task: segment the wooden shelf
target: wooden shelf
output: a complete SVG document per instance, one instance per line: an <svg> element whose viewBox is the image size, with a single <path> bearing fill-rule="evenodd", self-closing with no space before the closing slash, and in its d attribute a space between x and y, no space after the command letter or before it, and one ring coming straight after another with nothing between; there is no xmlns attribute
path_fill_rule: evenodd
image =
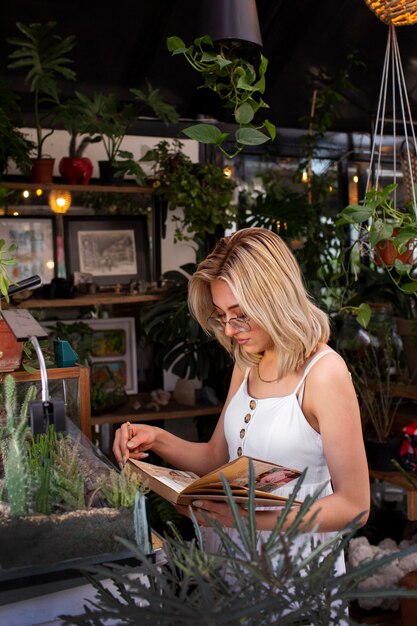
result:
<svg viewBox="0 0 417 626"><path fill-rule="evenodd" d="M222 408L220 404L216 406L197 404L193 406L183 405L179 404L172 400L165 406L161 406L159 411L144 408L150 400L150 393L140 393L140 394L129 396L129 401L121 407L111 412L111 414L93 415L91 419L92 425L119 424L129 421L135 423L184 418L205 416L212 415L220 415ZM141 405L139 409L135 410L132 406L139 401Z"/></svg>
<svg viewBox="0 0 417 626"><path fill-rule="evenodd" d="M134 295L109 293L105 292L89 295L82 295L72 298L42 299L32 298L21 302L17 304L3 304L4 308L8 307L29 309L40 308L55 308L93 306L106 305L141 303L157 301L161 300L162 296L158 294L140 294Z"/></svg>
<svg viewBox="0 0 417 626"><path fill-rule="evenodd" d="M123 183L119 185L102 185L94 183L94 182L87 185L71 185L59 182L47 183L48 184L32 183L23 181L0 181L0 188L10 189L35 190L40 188L46 191L55 189L72 191L75 192L92 192L115 193L127 193L152 194L154 190L152 187L143 187L133 184L129 184Z"/></svg>

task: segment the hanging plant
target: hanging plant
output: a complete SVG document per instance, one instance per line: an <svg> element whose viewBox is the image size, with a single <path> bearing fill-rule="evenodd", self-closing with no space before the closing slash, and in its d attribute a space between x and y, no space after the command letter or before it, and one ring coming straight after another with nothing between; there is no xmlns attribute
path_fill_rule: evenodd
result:
<svg viewBox="0 0 417 626"><path fill-rule="evenodd" d="M183 131L185 135L202 143L215 145L229 158L233 158L247 145L261 145L276 137L276 128L272 123L265 119L258 125L254 124L255 116L260 109L270 107L262 98L266 86L265 79L268 61L261 53L258 67L244 58L238 55L234 47L223 43L215 46L210 36L206 36L195 39L193 44L186 46L182 39L176 36L168 37L167 42L168 49L174 56L182 54L196 71L200 73L204 81L202 87L210 89L218 95L223 102L224 107L232 110L234 119L238 127L233 136L234 142L234 149L230 152L226 150L225 145L231 138L231 133L225 132L213 124L200 124L191 126Z"/></svg>

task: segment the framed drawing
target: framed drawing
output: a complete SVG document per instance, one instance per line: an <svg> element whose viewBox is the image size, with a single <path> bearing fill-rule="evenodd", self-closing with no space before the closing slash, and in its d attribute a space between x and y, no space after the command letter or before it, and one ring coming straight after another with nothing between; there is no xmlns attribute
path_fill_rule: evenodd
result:
<svg viewBox="0 0 417 626"><path fill-rule="evenodd" d="M100 383L109 378L111 372L122 384L127 394L134 394L138 393L137 370L137 349L136 342L135 321L133 317L118 318L63 320L59 322L66 324L73 324L82 322L93 329L91 358L92 364L92 382ZM56 322L49 321L42 324L48 331L52 331ZM72 348L77 351L76 341Z"/></svg>
<svg viewBox="0 0 417 626"><path fill-rule="evenodd" d="M147 226L147 217L142 215L132 216L110 216L89 216L85 218L78 216L64 216L64 232L66 267L68 277L77 272L91 274L95 283L100 285L113 284L127 284L131 279L140 280L149 280L149 248Z"/></svg>
<svg viewBox="0 0 417 626"><path fill-rule="evenodd" d="M24 216L4 217L0 216L0 238L5 239L7 243L15 243L17 247L16 255L17 261L16 265L10 267L10 272L15 280L21 280L37 274L41 277L43 285L50 283L55 276L56 258L55 233L55 223L53 217L32 217Z"/></svg>

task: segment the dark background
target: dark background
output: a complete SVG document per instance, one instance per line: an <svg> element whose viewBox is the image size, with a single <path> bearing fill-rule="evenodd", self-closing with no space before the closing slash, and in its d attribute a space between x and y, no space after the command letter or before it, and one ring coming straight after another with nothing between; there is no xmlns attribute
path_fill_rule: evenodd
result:
<svg viewBox="0 0 417 626"><path fill-rule="evenodd" d="M0 25L0 76L7 79L9 85L20 94L24 120L30 121L30 100L21 73L7 69L8 55L12 49L5 38L19 34L15 26L16 21L27 23L56 20L58 35L76 35L77 45L71 54L77 74L76 83L62 83L63 96L71 95L75 88L90 95L94 90L118 92L123 99L131 99L129 88L143 88L147 79L162 91L167 100L176 105L183 119L193 119L202 114L227 122L224 111L216 98L206 90L197 90L200 78L182 57L172 58L166 47L166 36L179 35L189 44L196 35L205 34L204 25L199 25L199 16L202 0L119 0L115 2L93 2L89 0L73 0L67 3L50 0L14 0L3 13ZM265 99L270 105L269 118L280 128L300 128L300 117L308 115L313 87L312 77L321 66L334 73L345 67L347 55L355 51L365 66L354 70L350 78L356 89L342 106L333 126L334 131L348 132L353 131L370 132L377 105L388 28L368 8L363 0L256 0L265 54L269 61ZM417 26L406 26L396 29L413 113L417 108Z"/></svg>

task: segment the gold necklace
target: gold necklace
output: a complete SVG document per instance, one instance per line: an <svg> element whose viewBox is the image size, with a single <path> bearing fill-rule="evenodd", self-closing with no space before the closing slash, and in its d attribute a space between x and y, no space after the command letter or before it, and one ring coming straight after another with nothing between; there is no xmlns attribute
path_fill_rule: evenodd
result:
<svg viewBox="0 0 417 626"><path fill-rule="evenodd" d="M257 373L258 377L262 382L267 383L271 383L278 382L279 378L279 377L276 378L271 380L267 380L262 378L260 374L259 367L259 363L257 366Z"/></svg>

